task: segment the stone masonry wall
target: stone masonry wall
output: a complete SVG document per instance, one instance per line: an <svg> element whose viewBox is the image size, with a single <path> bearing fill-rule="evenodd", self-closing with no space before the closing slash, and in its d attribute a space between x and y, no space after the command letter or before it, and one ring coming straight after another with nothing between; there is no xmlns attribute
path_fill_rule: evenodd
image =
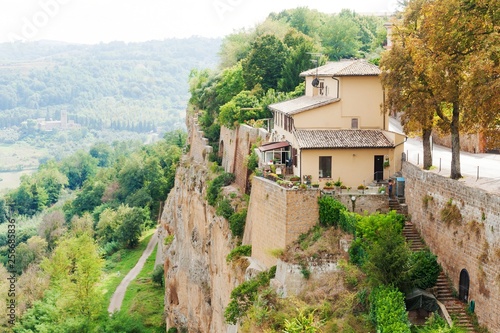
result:
<svg viewBox="0 0 500 333"><path fill-rule="evenodd" d="M208 160L208 156L214 149L208 144L208 139L204 137L204 133L200 128L197 122L197 118L188 116L186 120L188 130L189 134L188 137L188 141L190 149L189 154L197 163L206 163Z"/></svg>
<svg viewBox="0 0 500 333"><path fill-rule="evenodd" d="M258 128L254 128L247 125L241 125L233 130L223 127L221 128L220 141L220 154L222 154L222 165L225 171L235 174L236 179L235 182L243 193L247 192L248 186L248 174L245 162L246 157L250 154L251 146L259 140L266 143L269 133L262 129Z"/></svg>
<svg viewBox="0 0 500 333"><path fill-rule="evenodd" d="M317 199L320 191L286 189L269 180L259 177L253 177L252 188L243 243L252 245L252 257L266 268L276 265L277 259L269 253L276 249L283 249L297 238L301 234L307 231L318 222L318 210Z"/></svg>
<svg viewBox="0 0 500 333"><path fill-rule="evenodd" d="M405 179L405 190L409 213L413 222L431 250L436 255L444 270L452 280L455 289L459 290L459 277L462 269L467 269L470 279L469 300L474 300L476 304L475 311L481 324L487 326L490 332L500 332L500 317L497 312L500 307L500 196L475 188L468 187L463 182L447 178L431 172L425 171L405 161L403 168L403 175ZM454 213L449 214L450 202L457 207L460 214ZM447 214L454 217L452 221L448 221Z"/></svg>

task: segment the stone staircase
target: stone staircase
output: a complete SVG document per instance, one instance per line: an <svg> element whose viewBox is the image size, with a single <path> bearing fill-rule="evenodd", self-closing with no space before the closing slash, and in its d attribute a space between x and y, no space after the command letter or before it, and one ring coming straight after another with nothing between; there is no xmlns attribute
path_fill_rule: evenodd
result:
<svg viewBox="0 0 500 333"><path fill-rule="evenodd" d="M448 279L443 271L441 271L434 289L434 294L439 301L444 304L455 325L465 328L469 332L475 332L470 316L466 313L466 305L453 296L452 288ZM420 235L411 222L406 222L403 230L403 234L412 251L419 251L425 249L426 247Z"/></svg>

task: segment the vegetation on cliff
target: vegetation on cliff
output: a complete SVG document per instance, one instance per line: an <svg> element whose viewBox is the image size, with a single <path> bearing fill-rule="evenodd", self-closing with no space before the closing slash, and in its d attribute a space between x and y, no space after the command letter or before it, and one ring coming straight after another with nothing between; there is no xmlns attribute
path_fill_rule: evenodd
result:
<svg viewBox="0 0 500 333"><path fill-rule="evenodd" d="M395 213L364 215L350 213L342 204L331 198L322 197L320 208L324 226L319 223L290 246L279 257L286 263L300 266L302 275L308 282L304 282L301 293L293 297L281 298L275 290L258 278L246 282L232 291L231 301L226 310L226 321L233 323L239 320L243 332L330 332L365 332L375 330L382 332L410 332L410 326L404 302L404 294L415 287L428 288L435 285L440 269L435 257L428 251L411 252L405 242L402 232L404 217ZM341 268L341 272L321 273L312 273L313 266L327 263L335 263ZM434 320L425 326L418 329L427 332L436 332L440 329L451 330L438 320ZM339 244L352 241L348 254ZM341 224L341 221L352 215L351 224ZM314 278L314 274L324 274L319 278Z"/></svg>

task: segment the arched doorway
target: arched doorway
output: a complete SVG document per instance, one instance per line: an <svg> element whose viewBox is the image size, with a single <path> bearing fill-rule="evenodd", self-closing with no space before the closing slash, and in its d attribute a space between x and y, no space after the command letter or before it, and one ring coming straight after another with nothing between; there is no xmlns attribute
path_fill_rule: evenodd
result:
<svg viewBox="0 0 500 333"><path fill-rule="evenodd" d="M468 272L466 269L462 269L460 273L459 288L459 300L466 302L468 302L469 294L469 288L470 280Z"/></svg>

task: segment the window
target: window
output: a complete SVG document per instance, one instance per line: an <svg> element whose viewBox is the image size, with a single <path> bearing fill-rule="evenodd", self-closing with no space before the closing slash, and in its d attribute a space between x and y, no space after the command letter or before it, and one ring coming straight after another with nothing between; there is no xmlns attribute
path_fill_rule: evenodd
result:
<svg viewBox="0 0 500 333"><path fill-rule="evenodd" d="M320 156L319 159L319 178L331 178L332 162L332 157L330 156Z"/></svg>
<svg viewBox="0 0 500 333"><path fill-rule="evenodd" d="M324 95L325 94L324 89L324 81L321 80L319 84L319 93L320 95Z"/></svg>
<svg viewBox="0 0 500 333"><path fill-rule="evenodd" d="M358 129L358 124L359 126L358 122L359 122L358 118L352 118L351 121L351 128L354 129Z"/></svg>
<svg viewBox="0 0 500 333"><path fill-rule="evenodd" d="M293 128L293 118L289 117L290 116L285 116L284 122L284 126L283 127L286 131L291 132L292 132Z"/></svg>

